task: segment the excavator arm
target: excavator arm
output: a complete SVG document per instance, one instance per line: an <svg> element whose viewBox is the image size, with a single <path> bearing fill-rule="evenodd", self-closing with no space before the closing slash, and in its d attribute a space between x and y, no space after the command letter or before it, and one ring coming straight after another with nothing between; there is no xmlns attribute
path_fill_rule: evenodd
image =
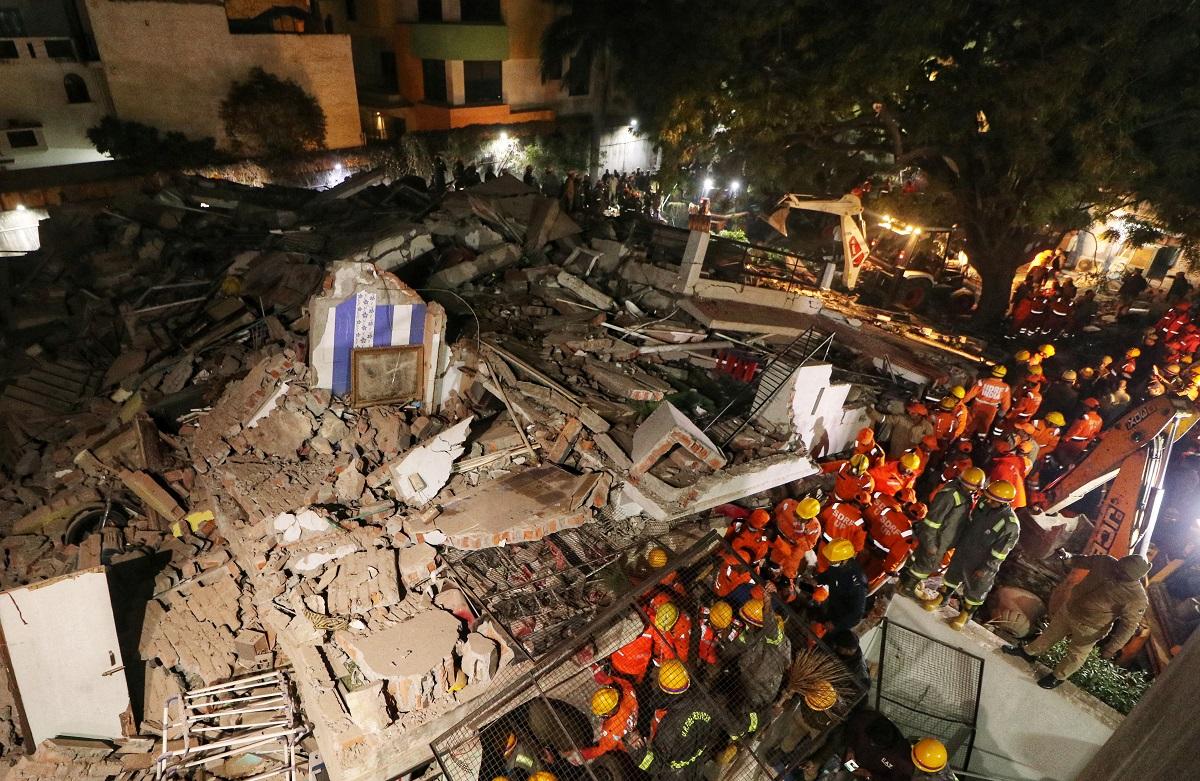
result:
<svg viewBox="0 0 1200 781"><path fill-rule="evenodd" d="M840 230L843 246L843 280L848 290L854 290L859 272L870 252L865 233L865 224L862 219L863 209L859 196L848 194L837 200L814 200L790 193L783 197L768 220L769 224L786 238L787 234L786 218L792 209L821 212L835 215L840 218Z"/></svg>
<svg viewBox="0 0 1200 781"><path fill-rule="evenodd" d="M1099 507L1094 531L1084 551L1087 555L1105 553L1118 557L1134 552L1146 553L1161 499L1162 483L1172 444L1188 430L1196 419L1192 405L1185 399L1163 396L1150 400L1129 411L1100 435L1096 446L1080 461L1046 487L1039 502L1048 514L1056 513L1097 488L1115 480Z"/></svg>

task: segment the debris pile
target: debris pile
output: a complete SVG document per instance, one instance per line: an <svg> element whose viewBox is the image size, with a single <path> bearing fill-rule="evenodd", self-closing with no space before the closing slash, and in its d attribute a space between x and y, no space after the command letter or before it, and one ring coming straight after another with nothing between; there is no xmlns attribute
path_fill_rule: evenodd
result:
<svg viewBox="0 0 1200 781"><path fill-rule="evenodd" d="M164 730L162 703L189 690L289 665L312 736L332 778L406 773L430 758L428 743L518 658L514 640L561 630L601 601L593 589L612 548L587 528L620 524L626 541L817 473L809 454L840 452L862 426L885 378L852 385L815 352L825 335L784 335L746 319L719 329L693 314L709 304L674 292L681 270L654 231L607 220L581 227L549 200L508 176L434 199L419 189L363 174L321 193L182 178L152 195L113 204L105 210L64 209L42 224L43 246L12 290L1 403L0 450L7 480L0 488L1 586L7 589L95 567L143 567L152 586L135 607L114 590L114 613L138 615L123 666L140 674L126 746ZM84 777L136 761L43 745L13 772L36 766L46 775ZM461 574L469 570L508 584L503 626L488 619ZM0 752L27 747L8 706L0 709ZM446 558L481 557L451 576Z"/></svg>

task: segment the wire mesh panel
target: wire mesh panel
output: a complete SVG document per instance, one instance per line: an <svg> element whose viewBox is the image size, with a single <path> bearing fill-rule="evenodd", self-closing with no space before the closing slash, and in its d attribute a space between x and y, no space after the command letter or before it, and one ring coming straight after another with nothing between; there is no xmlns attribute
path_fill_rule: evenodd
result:
<svg viewBox="0 0 1200 781"><path fill-rule="evenodd" d="M810 631L803 617L781 601L756 597L754 576L743 567L750 581L743 593L719 600L712 590L719 556L732 551L713 533L679 555L652 539L621 553L612 565L631 584L587 625L575 628L509 686L432 743L447 781L541 778L536 773L546 771L561 781L616 781L620 779L665 778L777 779L787 774L844 719L865 694L864 686Z"/></svg>
<svg viewBox="0 0 1200 781"><path fill-rule="evenodd" d="M950 765L968 770L977 724L980 693L982 687L984 660L912 629L884 619L880 658L876 684L876 709L892 720L909 739L931 736L940 739L950 752Z"/></svg>

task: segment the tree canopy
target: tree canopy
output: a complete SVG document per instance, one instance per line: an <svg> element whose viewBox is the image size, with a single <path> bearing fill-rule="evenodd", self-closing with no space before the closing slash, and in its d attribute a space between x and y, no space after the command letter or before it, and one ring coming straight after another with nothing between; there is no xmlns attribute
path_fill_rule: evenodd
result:
<svg viewBox="0 0 1200 781"><path fill-rule="evenodd" d="M220 106L220 115L231 144L235 151L245 155L274 157L324 149L326 118L315 98L294 81L276 76L256 66L244 81L235 81Z"/></svg>
<svg viewBox="0 0 1200 781"><path fill-rule="evenodd" d="M663 143L664 168L710 167L744 176L767 199L786 192L838 195L865 181L874 182L868 206L891 209L911 221L959 225L965 232L972 261L985 283L980 315L988 319L1003 311L1014 270L1028 259L1027 246L1121 208L1147 204L1158 228L1200 237L1200 5L1178 0L1148 4L1119 0L1012 1L938 0L916 4L894 0L864 0L847 7L814 0L660 0L608 0L617 86L634 100L644 128Z"/></svg>

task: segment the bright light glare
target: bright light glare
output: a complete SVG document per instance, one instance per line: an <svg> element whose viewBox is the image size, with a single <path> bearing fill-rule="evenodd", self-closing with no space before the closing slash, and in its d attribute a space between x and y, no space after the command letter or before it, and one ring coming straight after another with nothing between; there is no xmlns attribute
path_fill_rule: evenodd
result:
<svg viewBox="0 0 1200 781"><path fill-rule="evenodd" d="M714 188L715 184L713 179L709 178L706 178L703 183L703 187L705 192L706 192Z"/></svg>
<svg viewBox="0 0 1200 781"><path fill-rule="evenodd" d="M630 127L635 128L638 126L638 119L636 118L632 118L629 123Z"/></svg>
<svg viewBox="0 0 1200 781"><path fill-rule="evenodd" d="M509 139L507 132L500 132L499 139L501 143L507 143Z"/></svg>
<svg viewBox="0 0 1200 781"><path fill-rule="evenodd" d="M25 211L26 209L25 205L23 204L17 204L16 209L18 211Z"/></svg>
<svg viewBox="0 0 1200 781"><path fill-rule="evenodd" d="M740 190L741 184L739 180L734 180L730 182L729 187L730 190L735 193Z"/></svg>
<svg viewBox="0 0 1200 781"><path fill-rule="evenodd" d="M333 169L337 172L341 172L343 169L342 165L340 163L336 163Z"/></svg>
<svg viewBox="0 0 1200 781"><path fill-rule="evenodd" d="M913 233L916 235L921 235L923 231L920 227L917 227L913 229Z"/></svg>

